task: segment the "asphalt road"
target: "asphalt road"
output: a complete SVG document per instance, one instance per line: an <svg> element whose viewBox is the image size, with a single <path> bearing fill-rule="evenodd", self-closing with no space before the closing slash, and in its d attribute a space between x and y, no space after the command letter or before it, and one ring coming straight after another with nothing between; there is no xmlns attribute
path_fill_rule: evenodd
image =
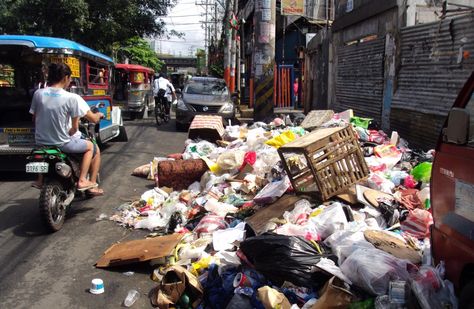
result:
<svg viewBox="0 0 474 309"><path fill-rule="evenodd" d="M152 308L147 294L158 284L149 279L153 268L146 263L105 270L94 268L95 262L109 246L118 241L142 238L146 235L146 231L137 231L126 229L110 221L95 221L103 213L109 215L113 213L115 207L153 187L153 182L129 175L134 168L148 162L154 157L182 151L187 134L183 132L175 132L174 120L157 128L152 118L143 120L127 121L126 126L129 139L128 143L113 143L102 151L101 185L107 195L87 200L74 201L71 213L62 229L55 234L47 234L40 221L37 203L40 191L30 187L31 180L25 175L1 175L0 183L0 308L114 308L123 307L122 303L130 289L136 289L142 294L133 308ZM106 293L99 295L93 295L87 292L93 278L103 278ZM128 277L122 273L133 270L134 275Z"/></svg>

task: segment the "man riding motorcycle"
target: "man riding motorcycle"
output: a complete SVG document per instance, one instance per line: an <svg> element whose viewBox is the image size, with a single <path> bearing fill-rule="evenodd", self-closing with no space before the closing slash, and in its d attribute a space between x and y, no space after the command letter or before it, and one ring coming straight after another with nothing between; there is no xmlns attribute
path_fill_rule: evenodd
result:
<svg viewBox="0 0 474 309"><path fill-rule="evenodd" d="M161 104L161 97L164 96L168 102L165 106L165 114L169 117L171 101L172 102L176 100L176 96L175 89L171 82L167 78L166 73L160 73L159 78L154 80L154 88L153 90L155 98L155 104Z"/></svg>
<svg viewBox="0 0 474 309"><path fill-rule="evenodd" d="M90 121L96 123L104 116L102 113L92 113L89 109L87 104L79 95L68 92L63 89L68 88L71 81L71 71L68 65L61 63L52 63L48 69L48 81L49 87L37 90L34 94L30 111L33 116L35 123L35 139L37 144L48 146L56 146L66 153L83 153L80 171L79 179L77 183L77 190L82 191L87 191L92 195L100 195L104 193L99 189L96 181L100 163L100 157L97 145L88 140L78 138L79 130L79 118L84 117ZM90 170L90 181L86 178Z"/></svg>

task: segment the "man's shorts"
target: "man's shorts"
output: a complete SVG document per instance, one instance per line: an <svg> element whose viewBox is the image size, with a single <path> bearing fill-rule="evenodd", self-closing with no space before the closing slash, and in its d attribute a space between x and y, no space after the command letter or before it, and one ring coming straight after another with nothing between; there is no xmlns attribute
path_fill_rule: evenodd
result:
<svg viewBox="0 0 474 309"><path fill-rule="evenodd" d="M87 140L79 138L74 138L59 148L63 151L67 153L85 153L87 150ZM93 157L95 157L97 150L97 146L94 142L93 145Z"/></svg>

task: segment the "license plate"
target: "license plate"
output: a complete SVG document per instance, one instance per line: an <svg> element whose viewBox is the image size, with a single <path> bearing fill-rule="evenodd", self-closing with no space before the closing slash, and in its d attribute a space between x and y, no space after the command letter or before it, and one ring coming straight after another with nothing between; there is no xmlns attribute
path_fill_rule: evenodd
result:
<svg viewBox="0 0 474 309"><path fill-rule="evenodd" d="M45 162L31 162L33 163L28 163L26 166L26 172L29 173L47 173L48 171L49 163Z"/></svg>

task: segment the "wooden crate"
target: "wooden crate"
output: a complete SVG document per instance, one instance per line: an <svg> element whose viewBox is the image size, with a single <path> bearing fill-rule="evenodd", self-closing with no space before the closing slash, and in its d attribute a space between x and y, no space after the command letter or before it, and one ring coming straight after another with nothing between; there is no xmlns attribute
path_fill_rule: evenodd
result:
<svg viewBox="0 0 474 309"><path fill-rule="evenodd" d="M368 176L369 171L360 147L351 126L347 126L343 128L325 128L316 130L279 148L278 152L295 191L309 193L318 193L323 201L346 190L352 185Z"/></svg>

